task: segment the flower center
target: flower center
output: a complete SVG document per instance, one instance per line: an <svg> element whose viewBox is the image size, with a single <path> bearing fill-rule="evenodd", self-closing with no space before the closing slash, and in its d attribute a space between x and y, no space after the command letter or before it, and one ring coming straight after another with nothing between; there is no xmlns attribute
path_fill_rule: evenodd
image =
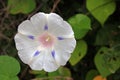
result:
<svg viewBox="0 0 120 80"><path fill-rule="evenodd" d="M56 40L55 36L54 36L51 34L47 32L43 33L41 36L40 34L39 41L43 47L48 48L53 47L54 44Z"/></svg>

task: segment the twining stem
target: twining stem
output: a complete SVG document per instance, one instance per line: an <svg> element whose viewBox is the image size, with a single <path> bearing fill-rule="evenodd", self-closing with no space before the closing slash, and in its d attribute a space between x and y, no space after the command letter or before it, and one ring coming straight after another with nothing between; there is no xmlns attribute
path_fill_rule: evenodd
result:
<svg viewBox="0 0 120 80"><path fill-rule="evenodd" d="M52 12L54 12L57 6L60 1L61 0L56 0L51 11Z"/></svg>
<svg viewBox="0 0 120 80"><path fill-rule="evenodd" d="M24 78L29 67L27 65L21 74L20 77L20 79L23 79L23 76Z"/></svg>

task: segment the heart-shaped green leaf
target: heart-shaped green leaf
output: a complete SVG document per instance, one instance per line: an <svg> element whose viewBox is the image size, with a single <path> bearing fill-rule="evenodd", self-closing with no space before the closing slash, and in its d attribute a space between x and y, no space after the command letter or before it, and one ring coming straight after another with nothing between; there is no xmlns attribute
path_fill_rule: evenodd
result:
<svg viewBox="0 0 120 80"><path fill-rule="evenodd" d="M103 77L106 77L112 73L114 73L120 66L120 59L118 53L119 52L115 52L114 49L110 49L106 47L102 47L98 52L95 57L95 64L98 70Z"/></svg>
<svg viewBox="0 0 120 80"><path fill-rule="evenodd" d="M88 71L86 77L86 79L84 80L93 80L94 77L98 75L99 75L98 71L93 69L93 70Z"/></svg>
<svg viewBox="0 0 120 80"><path fill-rule="evenodd" d="M58 78L61 77L61 79L59 80L63 80L66 76L67 77L71 77L71 73L69 69L65 67L61 67L56 71L48 73L48 76L51 77L49 80L57 79L58 76ZM62 78L63 78L63 79L62 79Z"/></svg>
<svg viewBox="0 0 120 80"><path fill-rule="evenodd" d="M107 69L109 68L105 61L104 57L104 53L107 53L108 49L109 48L103 47L98 51L98 52L95 57L95 64L98 70L103 77L105 77L109 75L110 74L112 73Z"/></svg>
<svg viewBox="0 0 120 80"><path fill-rule="evenodd" d="M84 37L86 34L91 28L91 22L89 18L90 17L85 16L87 15L81 14L77 14L69 19L68 20L68 21L72 27L74 31L75 35L76 40L77 39L80 39Z"/></svg>
<svg viewBox="0 0 120 80"><path fill-rule="evenodd" d="M35 10L36 5L35 0L8 0L8 4L9 12L12 14L25 13L23 14L31 13L29 12L33 11L34 8Z"/></svg>
<svg viewBox="0 0 120 80"><path fill-rule="evenodd" d="M20 65L18 61L12 57L8 56L0 56L0 80L18 80L17 76L15 76L19 73L20 69Z"/></svg>
<svg viewBox="0 0 120 80"><path fill-rule="evenodd" d="M87 0L86 3L87 8L90 12L101 24L102 26L104 23L110 15L114 12L116 7L115 0Z"/></svg>
<svg viewBox="0 0 120 80"><path fill-rule="evenodd" d="M71 65L75 65L76 64L86 55L87 51L87 45L85 41L81 40L76 42L78 43L77 44L75 49L74 52L73 52L71 57L69 61L71 64Z"/></svg>

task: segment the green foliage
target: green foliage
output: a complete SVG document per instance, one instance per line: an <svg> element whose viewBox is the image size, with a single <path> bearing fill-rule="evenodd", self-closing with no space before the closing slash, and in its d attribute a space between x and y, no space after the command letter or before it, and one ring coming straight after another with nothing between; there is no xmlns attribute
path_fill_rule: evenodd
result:
<svg viewBox="0 0 120 80"><path fill-rule="evenodd" d="M70 77L71 75L71 73L69 69L65 67L60 67L57 71L49 73L47 74L51 77L52 76L57 76Z"/></svg>
<svg viewBox="0 0 120 80"><path fill-rule="evenodd" d="M59 80L61 80L63 79L64 80L64 78L69 77L71 77L71 73L69 69L65 67L60 67L57 71L49 73L48 72L48 76L51 78L48 80L53 80L53 78L56 78L57 80L57 77L62 79Z"/></svg>
<svg viewBox="0 0 120 80"><path fill-rule="evenodd" d="M18 80L17 76L15 76L19 73L20 69L20 65L18 61L12 57L6 56L0 56L0 80Z"/></svg>
<svg viewBox="0 0 120 80"><path fill-rule="evenodd" d="M90 17L85 16L87 15L81 14L77 14L75 15L69 19L68 20L68 21L71 25L73 29L75 34L75 38L78 39L79 39L83 38L86 34L91 28L91 22L89 18Z"/></svg>
<svg viewBox="0 0 120 80"><path fill-rule="evenodd" d="M84 80L93 80L94 77L98 75L99 75L98 71L93 69L89 71L88 70L86 77L86 79Z"/></svg>
<svg viewBox="0 0 120 80"><path fill-rule="evenodd" d="M54 77L60 76L59 70L55 71L47 74L49 75L47 76Z"/></svg>
<svg viewBox="0 0 120 80"><path fill-rule="evenodd" d="M74 52L73 52L71 57L69 61L71 64L71 65L75 65L76 64L86 55L87 51L87 43L83 40L79 40L81 41L77 41L77 44L75 49Z"/></svg>
<svg viewBox="0 0 120 80"><path fill-rule="evenodd" d="M120 36L119 38L120 33L118 32L119 30L118 25L114 24L116 25L111 24L107 25L109 24L105 25L104 26L104 27L99 30L96 37L95 45L107 45L111 44L112 45L119 44L120 40Z"/></svg>
<svg viewBox="0 0 120 80"><path fill-rule="evenodd" d="M71 73L69 69L65 67L60 67L59 70L60 75L63 76L70 77L71 75Z"/></svg>
<svg viewBox="0 0 120 80"><path fill-rule="evenodd" d="M114 0L87 0L86 4L87 6L87 8L90 12L101 24L102 25L103 25L109 16L115 11L116 5Z"/></svg>
<svg viewBox="0 0 120 80"><path fill-rule="evenodd" d="M105 77L111 74L111 72L107 69L109 68L105 61L104 57L104 53L107 53L108 49L109 48L101 48L95 57L95 64L100 73L103 77Z"/></svg>
<svg viewBox="0 0 120 80"><path fill-rule="evenodd" d="M35 0L8 0L8 5L9 11L11 14L15 14L22 13L27 14L34 10L36 6Z"/></svg>
<svg viewBox="0 0 120 80"><path fill-rule="evenodd" d="M112 49L110 49L106 47L102 47L98 52L95 57L95 64L98 70L103 77L106 77L112 73L116 73L115 72L120 66L120 62L119 64L120 60L120 53L119 55L120 51L117 51L117 52Z"/></svg>
<svg viewBox="0 0 120 80"><path fill-rule="evenodd" d="M46 72L42 70L43 71L34 70L30 70L30 73L33 74L46 74Z"/></svg>
<svg viewBox="0 0 120 80"><path fill-rule="evenodd" d="M59 69L53 72L49 72L48 74L46 72L42 71L31 71L31 73L37 75L35 79L44 80L44 79L53 80L55 79L60 80L66 80L66 78L70 78L71 77L71 73L69 69L65 67L60 67ZM48 75L48 78L44 78L47 76ZM42 76L41 77L41 75L42 75ZM44 76L43 77L43 75L44 75Z"/></svg>

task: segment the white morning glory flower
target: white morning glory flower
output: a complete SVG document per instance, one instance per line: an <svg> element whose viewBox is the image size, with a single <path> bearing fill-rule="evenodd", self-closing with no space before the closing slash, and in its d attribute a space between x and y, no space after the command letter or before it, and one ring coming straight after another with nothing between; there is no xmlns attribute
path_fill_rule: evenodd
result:
<svg viewBox="0 0 120 80"><path fill-rule="evenodd" d="M48 72L51 72L56 70L61 66L65 65L66 63L69 59L76 45L76 41L74 37L74 33L70 25L65 21L58 15L54 13L47 14L40 12L31 17L30 20L26 20L21 23L18 27L18 32L15 37L15 41L17 50L18 50L18 54L20 58L24 63L29 65L33 70L41 70L43 69Z"/></svg>

